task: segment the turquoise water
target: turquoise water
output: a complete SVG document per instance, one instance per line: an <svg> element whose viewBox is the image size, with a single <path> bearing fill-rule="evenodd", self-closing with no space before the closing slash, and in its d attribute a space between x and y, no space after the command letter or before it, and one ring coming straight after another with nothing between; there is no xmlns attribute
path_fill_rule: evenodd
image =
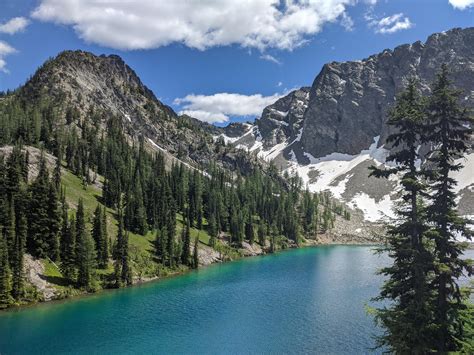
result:
<svg viewBox="0 0 474 355"><path fill-rule="evenodd" d="M72 301L58 302L0 314L0 354L32 354L73 353L83 354L160 353L220 354L239 353L308 353L359 354L366 353L373 344L372 337L376 331L371 318L366 314L364 306L369 299L377 294L382 279L373 273L388 260L385 256L374 255L370 247L332 246L294 250L264 257L258 257L210 267L178 277L137 287L104 293Z"/></svg>

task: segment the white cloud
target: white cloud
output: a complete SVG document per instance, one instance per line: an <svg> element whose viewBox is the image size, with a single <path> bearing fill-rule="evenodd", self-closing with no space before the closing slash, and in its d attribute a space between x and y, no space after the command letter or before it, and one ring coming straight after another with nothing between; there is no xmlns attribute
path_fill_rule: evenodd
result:
<svg viewBox="0 0 474 355"><path fill-rule="evenodd" d="M269 61L274 63L280 65L282 64L280 60L279 60L273 56L268 54L262 54L260 57L260 59L267 61Z"/></svg>
<svg viewBox="0 0 474 355"><path fill-rule="evenodd" d="M32 12L32 17L40 20L72 26L81 38L87 41L113 48L126 50L155 48L173 43L181 43L189 47L203 50L210 47L235 44L248 48L256 48L262 51L267 48L290 50L302 45L313 35L319 32L326 23L338 21L345 13L347 7L361 1L367 4L367 0L248 0L243 3L237 0L208 0L204 1L170 0L111 1L83 0L40 0L39 6Z"/></svg>
<svg viewBox="0 0 474 355"><path fill-rule="evenodd" d="M6 22L7 23L0 24L0 33L14 34L23 30L28 26L29 22L29 20L23 17L15 17Z"/></svg>
<svg viewBox="0 0 474 355"><path fill-rule="evenodd" d="M277 87L281 87L283 84L280 80L277 84Z"/></svg>
<svg viewBox="0 0 474 355"><path fill-rule="evenodd" d="M196 95L192 94L188 95L183 98L176 98L173 103L180 106L184 109L178 113L183 114L187 114L200 120L210 123L218 123L227 122L230 116L248 117L249 116L259 116L265 107L272 104L285 94L276 94L269 96L264 96L260 94L249 95L245 95L233 93L218 93L211 95Z"/></svg>
<svg viewBox="0 0 474 355"><path fill-rule="evenodd" d="M340 22L343 27L348 31L352 31L354 28L354 23L351 17L345 12L341 15L341 19Z"/></svg>
<svg viewBox="0 0 474 355"><path fill-rule="evenodd" d="M226 115L221 113L217 113L200 110L183 110L178 113L182 115L187 115L195 118L201 121L209 123L223 123L228 121L230 118Z"/></svg>
<svg viewBox="0 0 474 355"><path fill-rule="evenodd" d="M462 10L466 9L466 8L474 6L474 0L449 0L449 3L455 8Z"/></svg>
<svg viewBox="0 0 474 355"><path fill-rule="evenodd" d="M385 17L381 19L376 19L372 13L366 13L365 18L368 22L369 26L374 28L376 33L389 34L397 32L401 30L410 29L413 25L409 18L402 13L400 13Z"/></svg>
<svg viewBox="0 0 474 355"><path fill-rule="evenodd" d="M9 55L16 52L16 50L7 43L3 41L0 41L0 72L8 72L8 71L6 67L6 62L4 58L8 55Z"/></svg>

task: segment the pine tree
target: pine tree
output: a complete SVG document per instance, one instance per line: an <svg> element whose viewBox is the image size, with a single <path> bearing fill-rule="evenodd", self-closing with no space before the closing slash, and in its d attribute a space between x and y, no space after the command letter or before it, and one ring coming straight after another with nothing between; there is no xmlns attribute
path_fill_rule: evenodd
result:
<svg viewBox="0 0 474 355"><path fill-rule="evenodd" d="M65 278L72 282L76 277L76 221L73 215L68 223L67 210L66 208L63 213L63 222L61 244L62 255L61 256L61 271Z"/></svg>
<svg viewBox="0 0 474 355"><path fill-rule="evenodd" d="M193 256L193 268L197 269L199 266L199 253L198 249L199 239L199 235L197 235L195 239L194 245Z"/></svg>
<svg viewBox="0 0 474 355"><path fill-rule="evenodd" d="M58 148L57 157L53 174L53 183L57 191L59 191L61 183L61 148Z"/></svg>
<svg viewBox="0 0 474 355"><path fill-rule="evenodd" d="M249 214L248 219L246 224L245 227L245 232L246 238L249 242L250 245L252 245L254 241L255 235L252 220L250 213Z"/></svg>
<svg viewBox="0 0 474 355"><path fill-rule="evenodd" d="M431 274L433 267L433 256L426 246L425 233L428 228L421 199L422 195L426 194L426 185L423 180L423 173L417 166L419 146L421 139L424 107L421 98L416 88L416 82L412 80L406 89L398 97L396 105L390 113L388 123L396 131L387 138L387 144L393 145L394 151L387 157L387 161L396 163L394 168L382 169L372 166L371 176L387 178L394 174L401 176L402 194L402 203L397 208L398 221L388 229L387 245L379 249L389 254L393 260L393 264L382 269L380 273L387 277L377 301L389 300L391 305L377 310L376 320L386 330L378 339L378 346L387 348L396 353L404 353L423 354L431 352L434 339L431 304L432 294L430 290Z"/></svg>
<svg viewBox="0 0 474 355"><path fill-rule="evenodd" d="M124 234L123 219L122 215L121 210L119 210L118 219L118 229L116 241L114 247L113 258L114 256L114 275L115 287L121 287L122 283L122 258L124 239L125 238Z"/></svg>
<svg viewBox="0 0 474 355"><path fill-rule="evenodd" d="M42 258L48 257L51 250L51 246L49 242L50 233L49 228L49 220L47 202L49 199L49 175L46 167L46 163L43 155L42 154L39 165L39 172L37 177L30 187L30 194L31 196L28 215L28 247L30 252L35 256Z"/></svg>
<svg viewBox="0 0 474 355"><path fill-rule="evenodd" d="M168 260L168 266L173 268L174 264L175 235L176 231L176 219L175 204L172 198L168 207L167 216L166 214L167 222L166 226L167 230L167 242L166 246L167 252L166 252Z"/></svg>
<svg viewBox="0 0 474 355"><path fill-rule="evenodd" d="M209 217L208 222L208 232L210 236L209 243L209 244L211 247L215 247L216 245L218 231L217 229L216 220L214 216L214 214L213 214Z"/></svg>
<svg viewBox="0 0 474 355"><path fill-rule="evenodd" d="M93 225L91 233L93 238L95 242L95 246L97 254L97 263L99 268L106 269L108 262L108 245L106 229L106 222L104 218L106 211L102 209L100 205L98 204L94 213L93 221Z"/></svg>
<svg viewBox="0 0 474 355"><path fill-rule="evenodd" d="M190 227L189 218L187 218L186 221L186 226L183 230L183 245L181 257L181 263L185 265L189 265L190 261L190 254L191 242Z"/></svg>
<svg viewBox="0 0 474 355"><path fill-rule="evenodd" d="M48 249L47 255L51 260L55 261L59 260L60 252L59 240L59 236L61 228L61 211L59 207L59 201L57 191L55 185L52 183L50 183L48 194L47 207L48 221L48 237L47 241Z"/></svg>
<svg viewBox="0 0 474 355"><path fill-rule="evenodd" d="M102 228L101 237L102 237L101 242L101 258L99 263L100 267L105 268L107 268L109 257L109 241L107 229L107 209L104 207L102 211L102 217L101 215L102 220L101 224Z"/></svg>
<svg viewBox="0 0 474 355"><path fill-rule="evenodd" d="M265 241L266 243L265 237L266 229L265 224L261 219L259 224L258 231L258 238L259 244L263 247L265 247Z"/></svg>
<svg viewBox="0 0 474 355"><path fill-rule="evenodd" d="M86 229L84 209L82 199L80 199L78 205L76 220L76 266L78 271L77 276L77 283L79 287L90 288L93 280L94 269L96 265L96 254L94 246L94 242L90 234Z"/></svg>
<svg viewBox="0 0 474 355"><path fill-rule="evenodd" d="M163 257L162 238L162 231L157 229L155 235L155 239L154 243L155 249L155 254L157 261L163 263Z"/></svg>
<svg viewBox="0 0 474 355"><path fill-rule="evenodd" d="M123 284L130 285L132 284L132 272L130 264L129 253L129 243L128 245L129 236L128 232L124 234L123 243L121 247L122 250L121 255L122 261L121 259L122 264L121 271L121 280Z"/></svg>
<svg viewBox="0 0 474 355"><path fill-rule="evenodd" d="M13 253L11 258L12 260L12 295L17 301L23 296L24 292L24 276L23 272L24 260L24 253L27 229L27 221L25 216L22 212L17 218L15 238L14 237Z"/></svg>
<svg viewBox="0 0 474 355"><path fill-rule="evenodd" d="M11 287L10 276L11 278L8 256L8 249L6 240L1 231L0 232L0 309L8 307L12 300L10 295Z"/></svg>
<svg viewBox="0 0 474 355"><path fill-rule="evenodd" d="M120 287L125 284L129 286L132 282L132 271L130 266L128 240L129 239L128 234L124 232L122 212L119 209L119 223L118 228L117 237L114 250L114 274L115 286Z"/></svg>
<svg viewBox="0 0 474 355"><path fill-rule="evenodd" d="M433 226L430 235L435 244L436 258L435 278L434 283L437 289L437 297L434 305L435 311L435 323L437 327L435 351L442 353L457 350L456 340L463 337L463 323L459 314L465 307L459 285L458 280L469 267L468 261L461 258L465 247L456 241L456 236L464 236L470 239L473 233L467 229L466 220L459 217L456 207L456 198L455 187L457 183L450 174L462 169L462 163L457 161L468 148L468 140L473 131L465 124L472 121L466 110L459 107L460 92L451 88L447 66L443 65L441 71L432 87L432 93L429 99L427 110L429 124L425 128L428 132L426 140L433 149L428 156L428 161L433 167L429 173L431 204L428 208L428 217Z"/></svg>

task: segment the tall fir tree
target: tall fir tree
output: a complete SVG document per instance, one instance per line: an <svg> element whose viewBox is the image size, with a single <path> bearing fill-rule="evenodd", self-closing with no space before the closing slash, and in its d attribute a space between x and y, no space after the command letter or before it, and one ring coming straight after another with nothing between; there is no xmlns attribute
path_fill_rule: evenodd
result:
<svg viewBox="0 0 474 355"><path fill-rule="evenodd" d="M81 198L78 203L78 206L76 218L76 256L75 258L77 270L77 283L79 287L90 288L92 284L94 275L94 271L96 264L96 254L93 240L86 228L85 215L83 203Z"/></svg>
<svg viewBox="0 0 474 355"><path fill-rule="evenodd" d="M65 278L72 282L75 280L76 276L76 220L73 215L68 222L67 209L66 209L63 215L63 222L61 242L61 265L60 269Z"/></svg>
<svg viewBox="0 0 474 355"><path fill-rule="evenodd" d="M199 234L198 234L195 239L194 243L193 254L193 268L197 269L199 266L199 247L198 249L199 241Z"/></svg>
<svg viewBox="0 0 474 355"><path fill-rule="evenodd" d="M460 106L460 92L452 88L449 78L448 66L443 65L432 87L432 92L427 106L428 124L425 128L428 133L426 139L433 149L428 156L428 162L433 166L429 174L431 203L428 209L428 217L433 226L429 233L435 244L436 260L435 277L434 284L437 289L437 296L434 305L435 311L435 322L437 327L435 349L439 353L458 350L456 340L463 337L463 324L460 313L465 307L459 284L459 279L465 271L469 271L469 261L461 257L466 246L456 241L460 235L471 239L473 233L467 227L467 221L459 216L456 207L456 194L455 189L457 182L451 175L462 168L462 163L458 160L469 147L468 140L472 133L471 127L473 120L469 116L467 110Z"/></svg>
<svg viewBox="0 0 474 355"><path fill-rule="evenodd" d="M432 351L434 337L431 306L433 294L429 288L432 281L433 257L424 236L428 228L421 197L426 195L426 185L423 178L423 172L416 163L421 159L418 153L423 131L424 109L423 102L416 86L416 81L411 80L405 90L397 98L395 107L390 111L388 123L395 131L387 139L387 143L394 148L386 160L394 163L394 168L386 169L371 166L371 176L387 178L395 174L401 177L402 194L401 198L402 202L397 206L396 213L398 219L388 229L387 244L379 250L385 252L392 258L393 263L380 271L386 278L377 301L389 301L390 305L377 310L376 319L385 331L378 339L377 345L399 354L407 353L424 354Z"/></svg>
<svg viewBox="0 0 474 355"><path fill-rule="evenodd" d="M132 271L130 263L129 250L129 236L128 232L126 232L123 239L123 243L121 247L122 251L121 260L122 264L121 269L121 279L122 283L127 285L128 286L132 284Z"/></svg>
<svg viewBox="0 0 474 355"><path fill-rule="evenodd" d="M49 185L47 205L48 223L48 235L47 240L48 248L47 255L50 259L54 261L58 261L60 256L60 241L61 219L61 212L59 204L59 197L55 185L52 181Z"/></svg>
<svg viewBox="0 0 474 355"><path fill-rule="evenodd" d="M184 229L183 227L183 245L181 257L181 263L185 265L189 265L190 261L190 252L191 244L190 225L189 218L186 219L186 225Z"/></svg>
<svg viewBox="0 0 474 355"><path fill-rule="evenodd" d="M11 278L9 262L8 255L8 248L6 239L0 229L0 309L8 307L12 301L10 294L11 288Z"/></svg>
<svg viewBox="0 0 474 355"><path fill-rule="evenodd" d="M42 258L48 257L51 249L51 246L49 242L50 233L49 228L49 220L47 202L49 199L49 175L46 167L46 163L43 153L40 158L38 175L37 177L30 187L30 195L31 195L28 213L28 249L34 256Z"/></svg>
<svg viewBox="0 0 474 355"><path fill-rule="evenodd" d="M91 233L93 238L95 242L95 247L97 254L97 264L99 268L105 269L108 264L108 243L106 229L106 221L104 218L106 211L98 204L94 212L93 220L93 224Z"/></svg>
<svg viewBox="0 0 474 355"><path fill-rule="evenodd" d="M24 294L24 275L23 271L24 263L24 258L25 246L27 230L27 220L22 210L16 220L16 229L13 247L13 252L11 256L12 272L12 296L17 300L21 299Z"/></svg>

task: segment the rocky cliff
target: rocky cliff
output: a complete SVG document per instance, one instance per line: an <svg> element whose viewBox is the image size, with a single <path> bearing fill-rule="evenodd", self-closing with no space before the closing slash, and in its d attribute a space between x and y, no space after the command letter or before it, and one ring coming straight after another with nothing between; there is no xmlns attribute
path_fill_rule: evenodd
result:
<svg viewBox="0 0 474 355"><path fill-rule="evenodd" d="M417 42L397 47L393 50L385 50L381 53L360 61L326 64L312 85L308 107L304 116L304 127L301 141L305 151L318 158L334 152L350 154L357 154L371 145L374 137L380 136L379 146L383 145L388 132L386 123L387 111L394 102L396 94L404 88L410 78L418 79L423 93L428 93L430 89L429 84L434 80L436 73L444 62L449 65L454 86L462 90L467 105L474 106L474 28L454 29L447 32L430 35L425 43Z"/></svg>
<svg viewBox="0 0 474 355"><path fill-rule="evenodd" d="M474 28L456 29L431 35L424 43L420 41L399 46L392 50L388 49L360 61L334 62L325 65L309 89L305 87L292 92L266 108L253 127L247 127L241 138L233 138L234 145L275 163L290 174L297 172L312 191L330 190L335 196L363 214L366 220L377 221L391 214L391 208L396 197L395 182L368 178L368 167L373 164L383 164L390 148L384 144L390 128L386 123L388 110L393 106L396 96L406 85L410 78L416 78L423 94L430 93L430 85L443 63L449 64L453 85L462 91L462 102L466 107L474 108ZM469 152L461 162L466 166L458 175L460 200L460 208L465 215L474 215L474 173L474 153Z"/></svg>

